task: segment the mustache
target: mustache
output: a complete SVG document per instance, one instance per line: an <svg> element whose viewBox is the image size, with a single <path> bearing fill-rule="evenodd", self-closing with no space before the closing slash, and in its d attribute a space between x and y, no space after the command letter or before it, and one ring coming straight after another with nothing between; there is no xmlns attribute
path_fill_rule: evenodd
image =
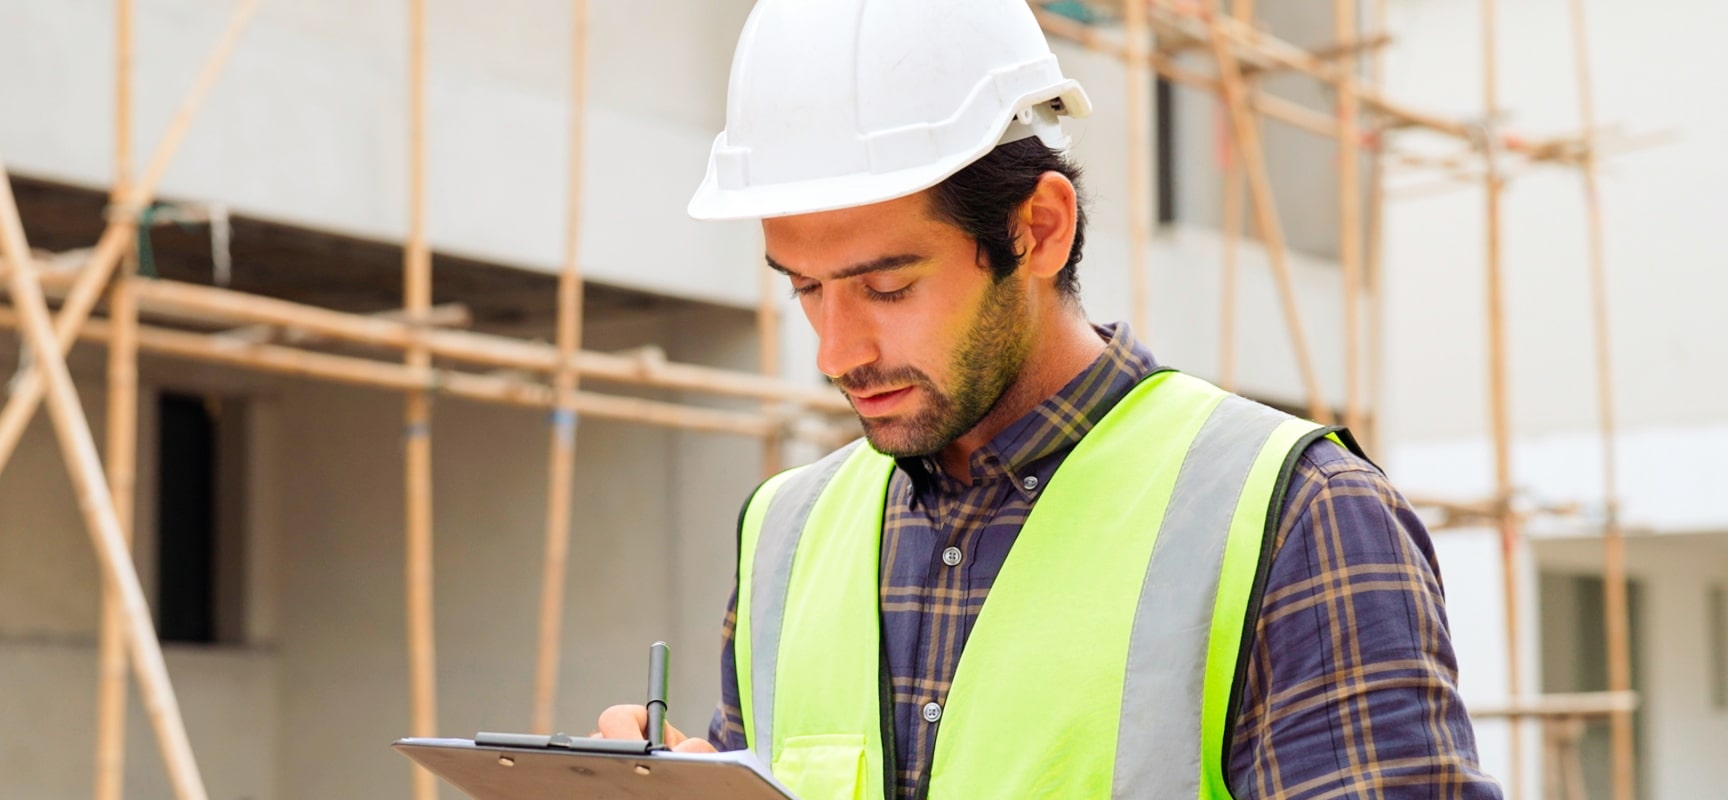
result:
<svg viewBox="0 0 1728 800"><path fill-rule="evenodd" d="M879 387L909 385L928 387L933 386L928 376L918 369L908 366L883 369L873 366L864 366L829 379L831 383L849 394L856 395L874 394L873 390Z"/></svg>

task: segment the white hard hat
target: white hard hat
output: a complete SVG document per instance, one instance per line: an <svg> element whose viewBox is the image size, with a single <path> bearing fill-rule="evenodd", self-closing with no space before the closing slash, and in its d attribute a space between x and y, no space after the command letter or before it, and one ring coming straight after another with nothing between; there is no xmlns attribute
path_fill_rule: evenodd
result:
<svg viewBox="0 0 1728 800"><path fill-rule="evenodd" d="M745 24L730 71L726 127L713 144L705 179L689 204L690 216L711 220L773 217L860 206L906 196L934 186L1003 143L1036 135L1054 150L1068 147L1059 116L1088 116L1091 103L1078 83L1065 78L1026 0L759 0Z"/></svg>

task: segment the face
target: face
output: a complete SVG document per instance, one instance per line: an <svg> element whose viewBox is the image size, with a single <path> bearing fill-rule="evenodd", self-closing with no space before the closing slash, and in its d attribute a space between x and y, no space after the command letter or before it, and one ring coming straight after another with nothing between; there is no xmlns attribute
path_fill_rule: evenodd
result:
<svg viewBox="0 0 1728 800"><path fill-rule="evenodd" d="M1018 272L997 283L981 262L973 241L952 224L934 219L923 194L866 207L763 220L769 266L785 274L820 340L817 365L847 396L859 416L870 444L883 453L899 457L933 454L976 426L1019 375L1030 349L1026 288Z"/></svg>

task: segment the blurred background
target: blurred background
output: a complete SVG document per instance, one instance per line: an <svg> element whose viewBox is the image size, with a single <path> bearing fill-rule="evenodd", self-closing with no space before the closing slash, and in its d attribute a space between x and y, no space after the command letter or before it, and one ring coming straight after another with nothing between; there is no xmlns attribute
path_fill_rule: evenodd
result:
<svg viewBox="0 0 1728 800"><path fill-rule="evenodd" d="M671 721L702 732L717 699L719 622L732 584L737 510L764 473L816 457L847 437L851 418L815 369L813 336L778 280L765 280L757 225L690 222L683 211L724 119L727 70L749 0L295 0L5 0L0 3L0 151L51 307L69 309L86 274L96 308L68 363L110 474L135 472L118 504L197 763L211 798L407 797L415 783L388 743L428 724L442 736L549 726L583 735L603 707L643 696L646 645L663 638L675 649ZM1348 421L1433 527L1461 675L1485 765L1518 797L1717 797L1728 779L1728 422L1728 252L1710 237L1728 205L1728 71L1711 67L1728 3L1406 0L1201 3L1035 2L1066 73L1084 83L1098 111L1070 125L1092 208L1081 284L1094 321L1130 320L1163 362L1295 412ZM136 685L126 714L97 712L104 582L54 430L39 413L4 453L0 513L0 795L42 798L175 796ZM0 317L0 371L28 373L10 296ZM548 529L569 528L568 567L545 590ZM579 417L568 481L552 454ZM580 332L580 357L560 355L559 319ZM560 363L577 363L582 395L560 392ZM136 338L135 362L109 357L114 337ZM403 394L432 398L426 418L404 407Z"/></svg>

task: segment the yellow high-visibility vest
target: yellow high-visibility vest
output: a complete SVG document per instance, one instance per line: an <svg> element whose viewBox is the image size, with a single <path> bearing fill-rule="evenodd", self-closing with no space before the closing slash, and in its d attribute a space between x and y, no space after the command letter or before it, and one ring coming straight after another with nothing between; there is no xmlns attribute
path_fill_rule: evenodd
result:
<svg viewBox="0 0 1728 800"><path fill-rule="evenodd" d="M1143 380L1082 440L1045 486L1011 549L966 642L940 716L928 787L932 798L1067 797L1231 798L1225 782L1226 741L1255 617L1281 499L1296 458L1311 442L1334 431L1225 392L1198 379L1166 370ZM882 798L891 781L892 694L882 673L879 603L879 554L884 505L894 461L859 441L810 466L780 474L761 486L744 513L734 648L746 740L780 780L805 800Z"/></svg>

